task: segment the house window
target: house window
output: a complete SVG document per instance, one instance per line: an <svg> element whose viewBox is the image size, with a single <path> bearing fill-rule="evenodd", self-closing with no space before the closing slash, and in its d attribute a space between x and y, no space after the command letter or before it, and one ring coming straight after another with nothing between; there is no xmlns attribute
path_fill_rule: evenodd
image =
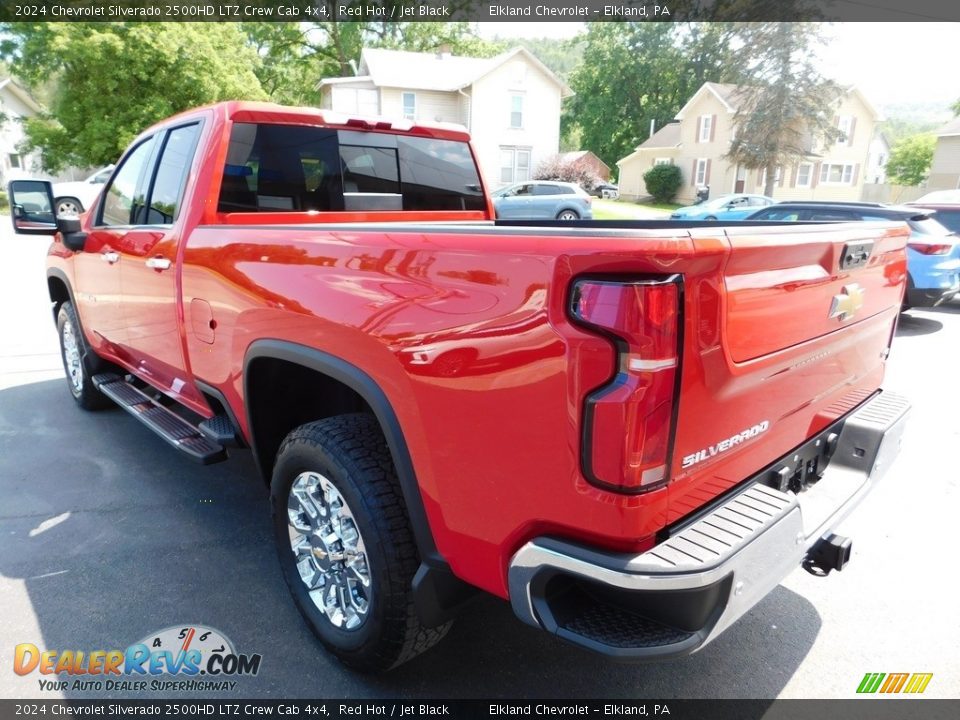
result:
<svg viewBox="0 0 960 720"><path fill-rule="evenodd" d="M521 148L501 147L500 176L501 182L505 183L520 182L529 180L530 176L530 149Z"/></svg>
<svg viewBox="0 0 960 720"><path fill-rule="evenodd" d="M846 116L840 116L838 120L838 129L842 136L837 140L837 145L844 146L850 145L850 138L853 122L853 117L848 115Z"/></svg>
<svg viewBox="0 0 960 720"><path fill-rule="evenodd" d="M332 110L350 115L379 115L379 94L377 89L332 87Z"/></svg>
<svg viewBox="0 0 960 720"><path fill-rule="evenodd" d="M518 129L523 127L523 112L524 96L519 94L515 94L511 96L510 127Z"/></svg>
<svg viewBox="0 0 960 720"><path fill-rule="evenodd" d="M9 156L9 165L11 169L18 169L22 168L22 163L20 154L11 153Z"/></svg>
<svg viewBox="0 0 960 720"><path fill-rule="evenodd" d="M761 174L760 178L759 187L763 188L766 186L767 174L766 168L764 168ZM775 169L775 175L774 182L779 184L781 177L781 167L777 166Z"/></svg>
<svg viewBox="0 0 960 720"><path fill-rule="evenodd" d="M708 159L701 158L696 160L696 166L694 182L695 186L706 186L706 176Z"/></svg>
<svg viewBox="0 0 960 720"><path fill-rule="evenodd" d="M654 166L665 165L673 164L670 158L660 158L655 158L654 162Z"/></svg>
<svg viewBox="0 0 960 720"><path fill-rule="evenodd" d="M703 115L700 119L700 131L699 142L703 143L710 142L711 138L713 117L712 115Z"/></svg>
<svg viewBox="0 0 960 720"><path fill-rule="evenodd" d="M402 113L404 118L410 120L416 120L416 95L412 92L402 92Z"/></svg>
<svg viewBox="0 0 960 720"><path fill-rule="evenodd" d="M799 164L797 171L796 184L797 187L805 188L810 187L813 173L813 167L812 163L807 162L803 162Z"/></svg>
<svg viewBox="0 0 960 720"><path fill-rule="evenodd" d="M819 181L821 184L844 185L849 185L852 183L853 171L854 166L851 164L823 164L821 167Z"/></svg>

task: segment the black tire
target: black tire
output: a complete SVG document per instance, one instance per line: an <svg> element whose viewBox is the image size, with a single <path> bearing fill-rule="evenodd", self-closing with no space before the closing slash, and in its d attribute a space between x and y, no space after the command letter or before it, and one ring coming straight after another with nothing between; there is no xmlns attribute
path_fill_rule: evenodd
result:
<svg viewBox="0 0 960 720"><path fill-rule="evenodd" d="M573 221L581 219L579 215L576 211L566 209L558 213L557 220L566 221Z"/></svg>
<svg viewBox="0 0 960 720"><path fill-rule="evenodd" d="M96 389L92 382L91 371L100 371L105 363L88 347L75 311L70 301L65 301L59 308L57 318L57 327L62 360L69 389L74 399L81 408L92 411L104 409L113 405L112 401ZM71 340L67 337L72 337L72 342L76 344L71 347Z"/></svg>
<svg viewBox="0 0 960 720"><path fill-rule="evenodd" d="M78 215L85 211L81 202L77 198L66 196L57 198L54 200L55 215Z"/></svg>
<svg viewBox="0 0 960 720"><path fill-rule="evenodd" d="M411 659L441 641L453 622L434 628L423 628L418 619L412 598L412 580L420 562L399 483L386 442L375 418L368 414L352 414L333 417L299 426L285 438L279 451L271 483L271 498L278 553L284 577L303 618L327 649L350 668L367 672L386 671ZM295 480L307 471L321 475L340 493L364 544L365 560L371 590L362 624L352 629L339 628L314 602L298 569L291 541L288 499Z"/></svg>
<svg viewBox="0 0 960 720"><path fill-rule="evenodd" d="M705 220L710 221L716 221L718 217L710 215L712 216L706 216Z"/></svg>

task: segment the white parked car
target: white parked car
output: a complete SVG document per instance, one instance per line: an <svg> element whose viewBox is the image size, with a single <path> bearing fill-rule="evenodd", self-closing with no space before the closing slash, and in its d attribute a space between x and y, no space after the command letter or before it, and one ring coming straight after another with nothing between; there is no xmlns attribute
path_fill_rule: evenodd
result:
<svg viewBox="0 0 960 720"><path fill-rule="evenodd" d="M55 211L57 215L78 215L90 207L96 199L109 178L114 166L110 165L96 171L93 175L81 181L66 182L53 184L53 189L55 201Z"/></svg>

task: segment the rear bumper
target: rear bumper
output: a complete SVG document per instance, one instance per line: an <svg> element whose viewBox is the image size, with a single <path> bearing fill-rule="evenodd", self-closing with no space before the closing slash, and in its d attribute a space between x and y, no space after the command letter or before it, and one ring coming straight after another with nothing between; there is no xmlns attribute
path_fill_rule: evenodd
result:
<svg viewBox="0 0 960 720"><path fill-rule="evenodd" d="M912 307L936 307L942 303L950 300L960 293L960 283L956 283L949 288L937 289L927 289L909 288L906 294L907 304Z"/></svg>
<svg viewBox="0 0 960 720"><path fill-rule="evenodd" d="M709 643L779 584L796 567L811 557L830 532L884 474L898 453L910 405L904 398L884 392L858 408L817 440L835 443L831 459L820 480L797 493L767 486L769 469L731 496L697 517L647 552L637 555L613 554L551 538L537 538L524 545L512 559L509 569L510 600L517 617L576 645L623 659L659 659L692 653ZM792 453L778 465L789 469Z"/></svg>

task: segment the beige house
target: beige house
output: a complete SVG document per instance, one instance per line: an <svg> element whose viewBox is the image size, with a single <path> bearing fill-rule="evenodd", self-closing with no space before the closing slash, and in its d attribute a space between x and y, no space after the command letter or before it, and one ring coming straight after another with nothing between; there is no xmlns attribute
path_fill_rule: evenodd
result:
<svg viewBox="0 0 960 720"><path fill-rule="evenodd" d="M697 91L676 116L676 120L663 127L626 157L618 161L621 197L636 199L648 196L642 175L656 164L671 163L679 166L684 180L677 197L677 202L693 202L699 186L709 186L711 197L737 192L762 194L765 184L765 170L749 170L725 158L735 131L733 119L737 109L737 86L707 82ZM778 170L774 193L777 200L860 200L862 192L865 168L878 114L858 90L853 87L843 95L834 108L835 122L844 135L836 142L827 144L817 139L812 140L809 155L803 161Z"/></svg>
<svg viewBox="0 0 960 720"><path fill-rule="evenodd" d="M318 85L321 95L321 107L352 115L380 116L418 121L452 123L466 127L470 132L486 182L491 187L529 179L539 163L557 154L559 149L561 101L573 94L570 88L526 49L519 47L492 58L455 57L447 52L421 53L380 49L363 49L356 77L322 79Z"/></svg>
<svg viewBox="0 0 960 720"><path fill-rule="evenodd" d="M936 132L937 141L926 186L926 191L960 188L960 118L956 118Z"/></svg>

